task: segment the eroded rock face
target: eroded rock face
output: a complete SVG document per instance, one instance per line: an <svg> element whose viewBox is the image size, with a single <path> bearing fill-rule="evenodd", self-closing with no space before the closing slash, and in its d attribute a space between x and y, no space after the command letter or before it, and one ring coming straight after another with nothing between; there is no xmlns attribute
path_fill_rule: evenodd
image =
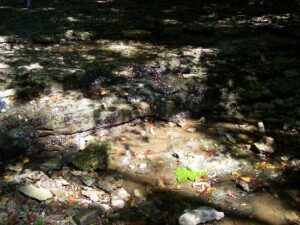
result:
<svg viewBox="0 0 300 225"><path fill-rule="evenodd" d="M88 89L84 89L85 97L82 91L65 91L61 88L53 87L48 88L49 93L46 93L28 102L24 102L19 105L12 103L5 113L0 113L0 120L3 121L2 125L7 134L9 141L2 139L1 152L5 153L7 149L11 149L17 147L21 152L25 150L31 153L41 150L54 151L59 151L66 155L81 150L85 147L82 140L88 135L92 133L95 129L112 126L131 121L137 117L156 116L163 119L171 120L178 113L185 111L191 111L197 113L202 109L209 108L212 103L205 100L206 87L200 83L199 77L190 78L188 79L181 77L174 76L174 73L183 70L181 61L176 58L165 63L166 65L161 67L145 65L133 65L119 69L121 72L116 78L114 74L106 75L103 70L95 71L95 74L89 75L92 80L87 82Z"/></svg>

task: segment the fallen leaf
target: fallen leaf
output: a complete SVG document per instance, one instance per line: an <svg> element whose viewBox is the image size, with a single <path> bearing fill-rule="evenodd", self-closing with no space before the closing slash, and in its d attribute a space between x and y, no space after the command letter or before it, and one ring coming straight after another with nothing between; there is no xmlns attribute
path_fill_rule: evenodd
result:
<svg viewBox="0 0 300 225"><path fill-rule="evenodd" d="M147 158L151 157L153 155L153 151L152 150L148 150L144 153Z"/></svg>
<svg viewBox="0 0 300 225"><path fill-rule="evenodd" d="M99 92L100 95L103 96L108 94L109 93L111 92L107 89L100 89Z"/></svg>
<svg viewBox="0 0 300 225"><path fill-rule="evenodd" d="M192 149L194 153L199 153L203 152L203 149L200 147L193 147L193 149Z"/></svg>
<svg viewBox="0 0 300 225"><path fill-rule="evenodd" d="M150 129L154 127L155 126L151 123L147 123L146 126L149 130Z"/></svg>
<svg viewBox="0 0 300 225"><path fill-rule="evenodd" d="M240 177L241 174L239 172L235 171L230 174L233 176Z"/></svg>
<svg viewBox="0 0 300 225"><path fill-rule="evenodd" d="M165 188L166 186L166 178L164 176L160 176L160 178L159 178L157 183L160 188Z"/></svg>
<svg viewBox="0 0 300 225"><path fill-rule="evenodd" d="M184 168L177 168L175 173L176 175L177 181L180 183L182 183L188 180L193 181L195 181L196 178L206 177L207 176L207 172L203 171L204 172L192 171L191 170Z"/></svg>
<svg viewBox="0 0 300 225"><path fill-rule="evenodd" d="M36 219L36 214L32 213L34 212L30 212L27 214L27 218L30 223L34 222Z"/></svg>
<svg viewBox="0 0 300 225"><path fill-rule="evenodd" d="M211 186L206 187L206 190L205 190L207 194L210 194L215 188Z"/></svg>
<svg viewBox="0 0 300 225"><path fill-rule="evenodd" d="M211 157L216 156L217 152L215 150L211 150L209 151L205 151L205 155L209 157Z"/></svg>
<svg viewBox="0 0 300 225"><path fill-rule="evenodd" d="M281 162L281 167L284 171L288 166L286 162Z"/></svg>
<svg viewBox="0 0 300 225"><path fill-rule="evenodd" d="M76 204L77 201L75 197L71 196L68 198L67 198L66 202L70 205L72 205Z"/></svg>
<svg viewBox="0 0 300 225"><path fill-rule="evenodd" d="M26 157L22 158L23 165L24 164L31 162L30 161L30 159Z"/></svg>
<svg viewBox="0 0 300 225"><path fill-rule="evenodd" d="M125 155L125 150L121 149L116 149L112 150L111 154L114 155L120 156Z"/></svg>
<svg viewBox="0 0 300 225"><path fill-rule="evenodd" d="M254 165L254 168L257 169L268 169L273 170L277 168L273 165L267 162L263 161L264 162L259 162Z"/></svg>
<svg viewBox="0 0 300 225"><path fill-rule="evenodd" d="M211 192L216 188L214 188L211 186L204 186L203 189L197 190L196 192L198 196L201 196L211 194Z"/></svg>
<svg viewBox="0 0 300 225"><path fill-rule="evenodd" d="M209 182L210 178L209 180L209 177L205 176L201 177L197 177L195 180L195 182Z"/></svg>
<svg viewBox="0 0 300 225"><path fill-rule="evenodd" d="M251 181L251 177L246 176L244 177L240 177L240 179L248 183Z"/></svg>

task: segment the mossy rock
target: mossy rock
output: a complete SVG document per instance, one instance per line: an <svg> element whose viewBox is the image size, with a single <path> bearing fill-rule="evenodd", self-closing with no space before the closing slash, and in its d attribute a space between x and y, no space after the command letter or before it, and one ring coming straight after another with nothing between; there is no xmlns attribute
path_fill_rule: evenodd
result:
<svg viewBox="0 0 300 225"><path fill-rule="evenodd" d="M81 152L72 160L72 162L75 166L81 170L87 171L99 169L102 170L107 168L109 160L109 156L111 149L111 145L106 143L104 144L95 143L91 143Z"/></svg>

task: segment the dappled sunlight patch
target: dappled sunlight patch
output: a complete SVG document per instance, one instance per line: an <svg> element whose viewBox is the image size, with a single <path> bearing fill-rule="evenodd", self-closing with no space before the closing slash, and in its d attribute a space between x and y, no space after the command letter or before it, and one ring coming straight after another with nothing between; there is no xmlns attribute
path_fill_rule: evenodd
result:
<svg viewBox="0 0 300 225"><path fill-rule="evenodd" d="M258 27L265 26L284 27L292 18L292 15L288 13L289 14L278 14L280 15L274 14L269 14L261 16L252 17L252 18L246 15L240 15L235 17L231 17L225 18L216 22L217 27L221 27L234 28L235 26L239 26L241 27L246 25L247 26L254 26Z"/></svg>
<svg viewBox="0 0 300 225"><path fill-rule="evenodd" d="M138 46L126 45L126 44L122 42L120 43L110 43L112 44L108 45L108 49L121 54L127 57L132 57L139 53L141 49L138 49Z"/></svg>
<svg viewBox="0 0 300 225"><path fill-rule="evenodd" d="M0 69L9 69L10 67L8 64L4 63L1 62L0 65Z"/></svg>
<svg viewBox="0 0 300 225"><path fill-rule="evenodd" d="M44 7L42 8L35 9L32 11L52 11L56 10L56 8L50 7Z"/></svg>
<svg viewBox="0 0 300 225"><path fill-rule="evenodd" d="M66 20L70 22L78 22L81 20L74 17L70 16L71 17L67 17Z"/></svg>
<svg viewBox="0 0 300 225"><path fill-rule="evenodd" d="M86 59L88 61L94 61L96 58L96 56L87 54L82 54L82 58Z"/></svg>
<svg viewBox="0 0 300 225"><path fill-rule="evenodd" d="M96 3L101 4L110 3L114 1L115 0L95 0Z"/></svg>
<svg viewBox="0 0 300 225"><path fill-rule="evenodd" d="M28 71L37 70L35 71L39 70L42 70L43 69L43 65L42 67L39 63L31 63L33 64L23 66L24 69Z"/></svg>
<svg viewBox="0 0 300 225"><path fill-rule="evenodd" d="M291 20L291 14L284 14L280 15L266 15L252 18L247 22L256 26L271 26L282 27L287 23L290 18Z"/></svg>

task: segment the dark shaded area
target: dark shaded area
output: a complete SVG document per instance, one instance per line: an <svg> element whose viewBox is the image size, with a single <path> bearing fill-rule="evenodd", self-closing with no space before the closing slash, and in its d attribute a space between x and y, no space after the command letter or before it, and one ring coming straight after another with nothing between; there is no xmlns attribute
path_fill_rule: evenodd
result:
<svg viewBox="0 0 300 225"><path fill-rule="evenodd" d="M206 80L200 80L205 87L198 87L190 93L190 97L204 95L202 102L210 102L210 106L193 106L196 116L206 111L210 112L215 109L228 111L233 109L256 118L267 120L267 125L278 127L286 124L293 127L299 123L299 59L297 55L299 48L299 4L295 1L282 2L278 1L174 1L151 2L147 1L138 2L130 1L82 1L53 2L41 1L35 2L32 10L22 9L20 5L15 2L2 2L1 14L5 21L0 28L2 34L14 36L13 42L23 41L31 43L32 49L17 50L16 55L28 55L31 62L39 62L45 69L38 73L21 73L17 71L12 77L11 87L16 87L21 100L32 98L47 90L48 80L54 80L63 84L66 90L81 88L85 93L94 80L104 77L113 77L112 70L119 69L123 66L138 64L142 65L155 58L155 54L149 55L138 54L137 56L127 58L105 50L85 49L87 54L97 57L104 55L103 59L112 57L113 61L109 63L85 63L81 65L83 52L70 50L74 46L65 43L80 42L84 45L99 39L118 40L138 40L146 43L161 44L170 49L177 49L188 45L213 48L217 50L217 54L203 54L197 66L203 67L208 75ZM47 71L47 61L52 60L47 53L33 49L41 45L50 46L54 44L65 45L54 57L65 57L68 68L75 66L79 71L68 76L55 74L55 70ZM177 70L165 68L158 70L158 74L162 75L166 74L189 73L189 68L183 68L179 63ZM125 32L133 30L150 31L151 35L135 34L126 36ZM29 60L17 58L11 66L17 69ZM150 75L154 73L137 69L137 74ZM83 38L79 32L89 32L90 36ZM50 58L46 60L41 60L41 55ZM123 79L115 82L124 83ZM110 81L104 86L111 86ZM65 37L69 30L71 35ZM64 4L71 4L68 8Z"/></svg>

